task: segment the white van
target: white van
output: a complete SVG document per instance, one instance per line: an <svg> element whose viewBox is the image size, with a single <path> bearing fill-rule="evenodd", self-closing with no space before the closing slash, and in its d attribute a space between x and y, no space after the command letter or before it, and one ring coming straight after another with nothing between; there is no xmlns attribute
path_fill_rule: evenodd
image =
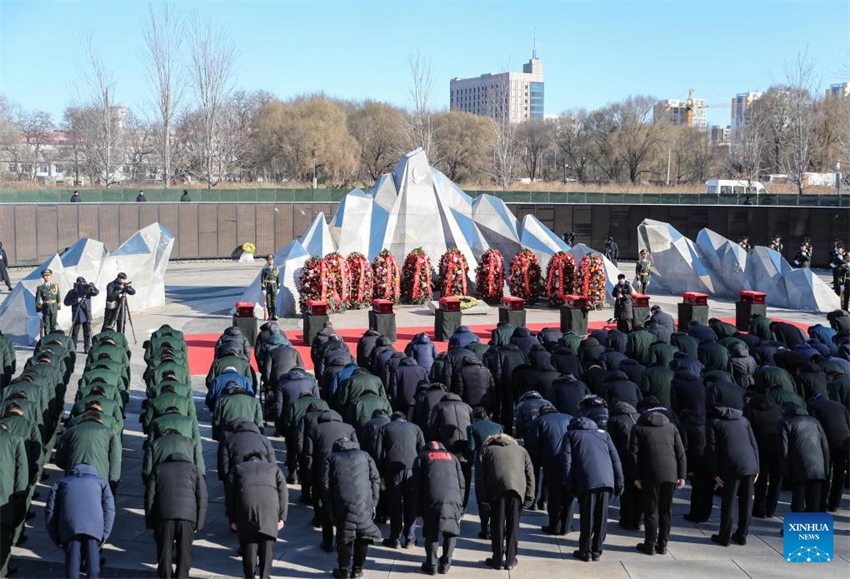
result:
<svg viewBox="0 0 850 579"><path fill-rule="evenodd" d="M715 179L706 181L706 194L733 194L738 195L751 194L755 193L757 195L766 192L765 187L759 182L753 182L749 189L747 180L726 180Z"/></svg>

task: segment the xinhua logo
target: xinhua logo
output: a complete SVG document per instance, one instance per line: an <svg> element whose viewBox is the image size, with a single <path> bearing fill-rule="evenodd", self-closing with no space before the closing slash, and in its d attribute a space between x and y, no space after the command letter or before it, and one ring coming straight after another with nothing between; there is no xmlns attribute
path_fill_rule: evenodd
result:
<svg viewBox="0 0 850 579"><path fill-rule="evenodd" d="M833 555L833 517L827 513L788 513L784 519L783 548L785 561L796 563L818 563L831 562Z"/></svg>

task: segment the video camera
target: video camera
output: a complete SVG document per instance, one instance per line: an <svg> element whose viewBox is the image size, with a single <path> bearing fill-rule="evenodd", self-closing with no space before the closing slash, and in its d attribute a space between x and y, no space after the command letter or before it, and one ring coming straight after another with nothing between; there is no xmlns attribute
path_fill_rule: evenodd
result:
<svg viewBox="0 0 850 579"><path fill-rule="evenodd" d="M77 278L79 279L75 282L74 289L78 299L82 300L87 299L93 296L96 290L94 283L87 282L82 278Z"/></svg>

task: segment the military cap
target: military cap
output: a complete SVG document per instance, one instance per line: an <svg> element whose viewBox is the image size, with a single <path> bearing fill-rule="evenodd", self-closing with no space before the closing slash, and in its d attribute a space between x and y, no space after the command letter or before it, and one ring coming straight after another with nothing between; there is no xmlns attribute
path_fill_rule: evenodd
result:
<svg viewBox="0 0 850 579"><path fill-rule="evenodd" d="M42 277L46 275L52 275L52 273L53 273L51 269L47 268L42 271L41 274Z"/></svg>

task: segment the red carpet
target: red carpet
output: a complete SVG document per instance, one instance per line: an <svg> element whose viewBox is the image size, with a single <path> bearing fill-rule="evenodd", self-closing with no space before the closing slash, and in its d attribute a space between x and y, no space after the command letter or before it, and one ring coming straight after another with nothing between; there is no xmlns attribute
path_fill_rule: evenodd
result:
<svg viewBox="0 0 850 579"><path fill-rule="evenodd" d="M214 357L214 347L219 335L215 334L185 335L187 344L190 370L191 375L206 375ZM423 332L427 334L434 340L434 332L433 327L406 327L397 329L397 339L396 348L402 350L415 335ZM313 365L310 356L310 347L303 344L303 334L299 331L289 331L285 333L292 342L301 355L307 369L312 371ZM337 331L348 345L353 355L356 351L357 342L366 329L343 329ZM490 334L495 325L491 324L467 326L485 342L490 339ZM527 326L531 331L536 332L546 327L558 328L558 320L548 324L544 323L531 324ZM593 331L605 327L605 322L589 322L589 330ZM433 341L438 352L446 351L449 343ZM789 322L799 327L805 332L808 327L804 324ZM734 324L735 320L731 318L723 318L722 321ZM252 364L256 369L256 363L252 355Z"/></svg>

